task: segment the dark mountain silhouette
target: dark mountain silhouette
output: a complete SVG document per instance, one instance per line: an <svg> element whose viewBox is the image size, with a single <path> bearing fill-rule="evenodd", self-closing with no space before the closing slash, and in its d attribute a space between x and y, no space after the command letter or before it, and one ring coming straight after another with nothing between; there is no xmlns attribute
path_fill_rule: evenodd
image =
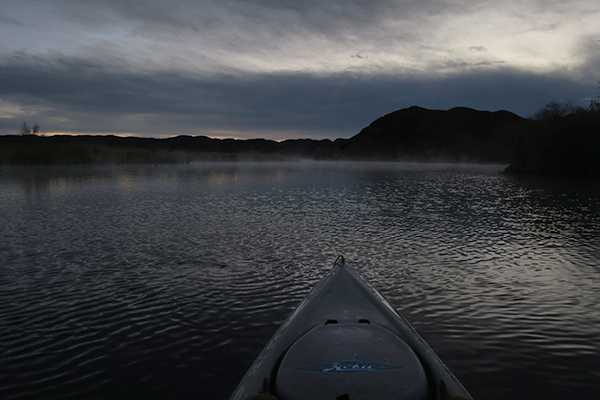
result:
<svg viewBox="0 0 600 400"><path fill-rule="evenodd" d="M175 163L195 161L284 160L303 158L329 160L416 161L451 161L512 163L506 173L515 173L579 176L600 176L600 114L600 106L589 110L578 109L571 114L546 107L544 120L522 118L508 111L489 112L460 107L445 111L430 110L414 106L393 112L378 119L349 139L323 140L301 139L278 141L262 139L237 140L233 139L216 139L203 136L180 136L164 139L89 135L69 136L65 135L53 136L17 135L0 136L0 164L78 164L101 163Z"/></svg>
<svg viewBox="0 0 600 400"><path fill-rule="evenodd" d="M282 160L300 158L331 158L337 154L340 146L347 139L328 140L295 139L278 142L272 140L258 139L241 140L231 139L216 139L203 136L180 136L164 139L131 137L79 135L75 136L65 135L47 136L25 135L0 136L0 164L19 164L23 165L46 164L134 163L175 163L195 161Z"/></svg>
<svg viewBox="0 0 600 400"><path fill-rule="evenodd" d="M488 112L459 107L446 111L430 110L414 106L409 108L396 111L378 119L342 145L340 150L343 158L363 160L407 160L430 161L446 160L451 161L501 162L510 162L514 152L514 144L517 137L530 129L532 122L507 111Z"/></svg>

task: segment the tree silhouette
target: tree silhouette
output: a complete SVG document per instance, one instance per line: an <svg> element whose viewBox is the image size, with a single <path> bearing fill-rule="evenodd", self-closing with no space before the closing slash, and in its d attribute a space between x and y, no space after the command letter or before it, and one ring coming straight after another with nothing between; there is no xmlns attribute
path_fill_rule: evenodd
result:
<svg viewBox="0 0 600 400"><path fill-rule="evenodd" d="M563 102L559 101L551 101L533 115L532 119L543 122L546 122L563 118L567 115L580 113L586 110L581 107L570 101Z"/></svg>
<svg viewBox="0 0 600 400"><path fill-rule="evenodd" d="M590 104L587 110L589 112L596 113L600 112L600 97L593 97L590 102Z"/></svg>
<svg viewBox="0 0 600 400"><path fill-rule="evenodd" d="M41 136L40 127L38 124L34 124L34 125L31 129L24 121L20 128L19 133L20 135L25 136L33 135L36 136Z"/></svg>

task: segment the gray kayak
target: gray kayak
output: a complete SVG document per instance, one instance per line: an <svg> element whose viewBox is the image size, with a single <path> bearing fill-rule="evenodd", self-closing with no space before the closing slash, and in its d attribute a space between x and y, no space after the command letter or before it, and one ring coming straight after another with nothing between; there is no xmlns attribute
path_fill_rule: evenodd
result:
<svg viewBox="0 0 600 400"><path fill-rule="evenodd" d="M379 292L340 256L330 271L318 282L276 332L245 375L230 400L264 399L291 400L380 400L471 399L467 391L408 322L405 318L398 314Z"/></svg>

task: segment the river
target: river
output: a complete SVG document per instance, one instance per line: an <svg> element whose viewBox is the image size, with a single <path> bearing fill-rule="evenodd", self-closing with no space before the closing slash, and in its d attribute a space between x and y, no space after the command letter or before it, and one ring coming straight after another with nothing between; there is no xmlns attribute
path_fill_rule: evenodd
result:
<svg viewBox="0 0 600 400"><path fill-rule="evenodd" d="M503 166L393 163L277 162L269 163L205 163L177 165L50 167L1 167L0 182L0 399L227 399L249 366L280 324L340 255L362 273L410 322L476 399L595 399L600 398L600 185L594 181L508 177L497 173Z"/></svg>

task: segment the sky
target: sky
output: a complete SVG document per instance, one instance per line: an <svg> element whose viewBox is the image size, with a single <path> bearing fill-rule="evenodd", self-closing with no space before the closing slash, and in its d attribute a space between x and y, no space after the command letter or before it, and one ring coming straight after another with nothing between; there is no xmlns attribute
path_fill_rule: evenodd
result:
<svg viewBox="0 0 600 400"><path fill-rule="evenodd" d="M550 101L572 101L586 106L592 97L600 96L600 2L589 0L168 0L0 0L0 134L16 134L22 123L39 124L45 134L109 134L159 138L180 135L204 135L212 137L284 139L295 138L349 138L381 116L411 106L445 110L459 106L489 111L507 110L527 118Z"/></svg>

